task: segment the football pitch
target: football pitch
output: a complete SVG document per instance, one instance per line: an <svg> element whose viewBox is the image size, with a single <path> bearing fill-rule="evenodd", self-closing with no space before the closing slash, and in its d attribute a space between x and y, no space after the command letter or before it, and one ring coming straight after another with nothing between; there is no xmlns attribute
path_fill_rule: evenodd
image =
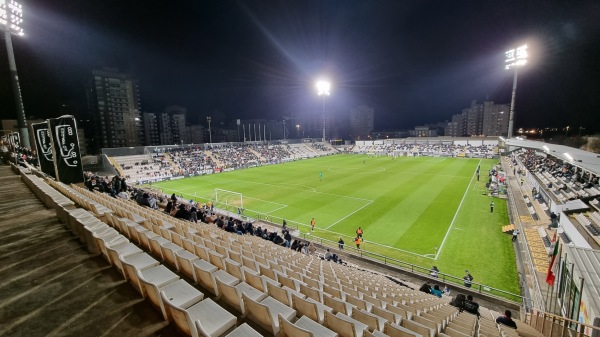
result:
<svg viewBox="0 0 600 337"><path fill-rule="evenodd" d="M473 274L475 282L514 293L519 292L516 264L510 236L501 232L501 227L509 223L505 200L484 195L489 170L498 160L494 159L431 158L427 157L372 157L365 155L336 155L184 179L155 183L153 187L162 189L167 194L175 193L202 203L219 197L216 206L234 211L243 206L245 215L281 224L284 218L290 227L298 228L301 233L335 242L342 236L347 248L355 246L353 240L357 228L362 226L365 242L360 246L363 250L387 256L427 268L437 266L442 273L463 277L466 268ZM475 172L479 164L481 168L481 181L477 181ZM314 232L309 231L311 218L315 218L316 224ZM494 212L490 212L490 204L494 200Z"/></svg>

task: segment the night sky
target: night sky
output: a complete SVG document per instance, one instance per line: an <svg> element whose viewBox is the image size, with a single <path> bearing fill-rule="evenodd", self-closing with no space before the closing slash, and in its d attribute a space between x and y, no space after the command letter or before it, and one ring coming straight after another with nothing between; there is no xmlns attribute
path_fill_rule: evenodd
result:
<svg viewBox="0 0 600 337"><path fill-rule="evenodd" d="M398 129L447 120L476 100L489 99L499 103L510 103L513 73L503 69L504 51L525 43L529 44L530 63L519 73L515 127L585 126L588 131L600 131L600 2L591 0L573 1L526 0L512 1L341 0L253 1L214 0L209 1L23 0L25 37L12 37L27 116L46 117L58 116L60 104L69 104L78 112L86 112L84 83L94 67L110 66L135 75L140 81L143 111L158 112L168 105L187 106L191 121L204 121L203 116L219 111L229 118L273 118L315 113L322 108L314 86L316 79L325 78L332 82L332 96L326 100L327 110L341 116L357 103L375 107L375 129ZM0 114L2 118L15 118L5 45L3 40L0 47Z"/></svg>

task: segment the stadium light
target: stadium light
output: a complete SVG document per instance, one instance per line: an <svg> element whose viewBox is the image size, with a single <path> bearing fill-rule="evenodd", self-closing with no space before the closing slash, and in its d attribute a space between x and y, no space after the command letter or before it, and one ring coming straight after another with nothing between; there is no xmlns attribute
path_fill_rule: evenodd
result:
<svg viewBox="0 0 600 337"><path fill-rule="evenodd" d="M514 112L516 92L517 86L518 68L519 68L527 64L528 52L527 50L528 46L524 45L517 48L509 50L505 52L505 70L514 69L514 75L512 93L510 109L509 118L508 132L507 137L508 139L512 138L513 134L514 120Z"/></svg>
<svg viewBox="0 0 600 337"><path fill-rule="evenodd" d="M0 0L0 28L4 31L9 63L10 74L17 111L17 123L21 140L21 146L30 148L29 135L20 88L12 43L11 34L21 36L25 34L22 27L23 19L23 14L22 5L13 0Z"/></svg>
<svg viewBox="0 0 600 337"><path fill-rule="evenodd" d="M318 81L316 84L318 96L322 96L323 108L323 134L322 141L325 142L326 140L326 132L325 128L326 124L325 113L325 96L329 96L330 95L330 91L331 85L329 82L325 81Z"/></svg>

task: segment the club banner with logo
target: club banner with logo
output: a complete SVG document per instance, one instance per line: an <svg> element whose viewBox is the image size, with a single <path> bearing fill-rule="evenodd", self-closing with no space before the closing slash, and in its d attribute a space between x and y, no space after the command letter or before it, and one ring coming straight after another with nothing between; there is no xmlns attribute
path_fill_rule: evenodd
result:
<svg viewBox="0 0 600 337"><path fill-rule="evenodd" d="M55 171L53 159L53 154L49 128L47 122L43 122L41 123L35 123L31 124L31 129L32 129L36 147L39 166L42 172L51 176L55 178Z"/></svg>
<svg viewBox="0 0 600 337"><path fill-rule="evenodd" d="M62 116L58 118L48 120L48 124L51 138L53 158L54 159L55 177L57 180L66 184L76 183L80 183L84 182L83 172L77 132L76 121L73 116Z"/></svg>
<svg viewBox="0 0 600 337"><path fill-rule="evenodd" d="M20 146L20 136L18 132L14 132L10 134L10 141L12 145L16 148L19 148Z"/></svg>

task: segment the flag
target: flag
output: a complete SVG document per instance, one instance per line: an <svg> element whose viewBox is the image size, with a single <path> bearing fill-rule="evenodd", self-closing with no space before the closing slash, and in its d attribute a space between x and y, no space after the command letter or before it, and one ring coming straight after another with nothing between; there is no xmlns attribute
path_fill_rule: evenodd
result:
<svg viewBox="0 0 600 337"><path fill-rule="evenodd" d="M551 286L553 287L556 276L558 266L557 255L559 255L558 250L559 252L559 243L556 236L557 236L556 231L553 238L554 246L554 248L551 257L551 261L549 265L547 274L546 278L546 282Z"/></svg>

